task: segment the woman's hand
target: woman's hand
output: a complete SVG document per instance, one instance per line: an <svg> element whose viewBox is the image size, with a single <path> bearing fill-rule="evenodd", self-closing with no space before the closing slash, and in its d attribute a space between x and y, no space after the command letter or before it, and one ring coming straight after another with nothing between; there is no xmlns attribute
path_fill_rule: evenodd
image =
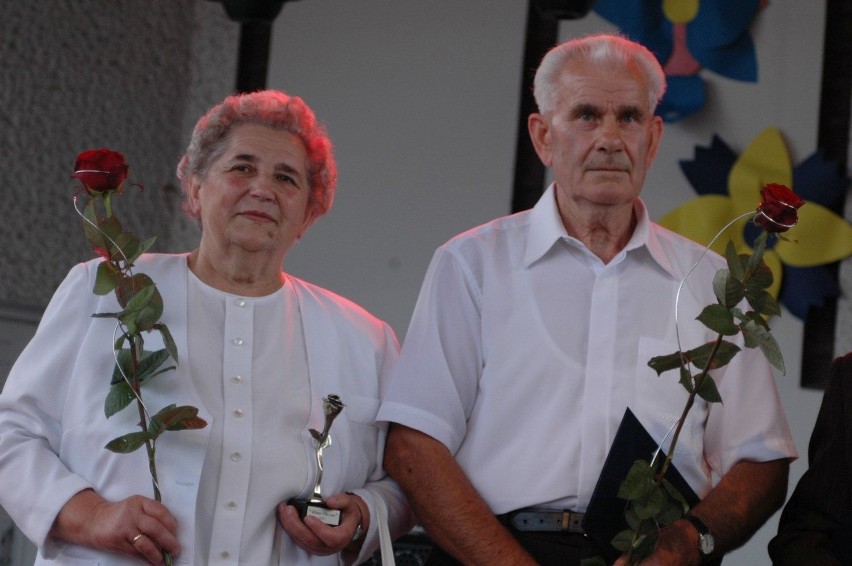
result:
<svg viewBox="0 0 852 566"><path fill-rule="evenodd" d="M145 560L151 564L163 564L163 550L167 551L174 557L180 553L180 546L176 537L177 520L163 504L142 496L133 496L118 502L109 502L92 490L88 489L75 494L60 511L50 531L49 537L88 547L113 552Z"/></svg>
<svg viewBox="0 0 852 566"><path fill-rule="evenodd" d="M278 505L278 518L284 530L298 546L313 555L331 555L342 551L357 553L360 549L363 540L353 540L359 525L364 533L369 527L370 518L367 505L359 496L347 493L341 493L328 498L326 502L330 508L342 510L341 523L337 526L327 525L315 517L307 516L304 520L300 519L296 508L283 502Z"/></svg>

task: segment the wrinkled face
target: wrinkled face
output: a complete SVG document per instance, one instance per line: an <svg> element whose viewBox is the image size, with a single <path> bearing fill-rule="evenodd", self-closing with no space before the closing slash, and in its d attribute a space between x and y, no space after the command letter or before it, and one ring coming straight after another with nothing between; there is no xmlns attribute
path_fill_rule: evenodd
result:
<svg viewBox="0 0 852 566"><path fill-rule="evenodd" d="M559 79L559 91L554 108L545 115L533 114L529 122L530 132L536 151L545 165L552 168L557 187L557 201L571 200L578 204L615 205L631 203L640 193L647 171L655 157L662 131L662 122L649 107L648 88L638 71L627 68L602 68L575 62L565 67Z"/></svg>
<svg viewBox="0 0 852 566"><path fill-rule="evenodd" d="M193 211L198 212L202 227L201 250L212 255L243 251L247 252L268 251L283 258L287 251L309 225L307 207L310 190L308 182L306 149L300 139L292 133L254 124L246 124L235 127L229 134L225 150L211 166L204 179L194 175L190 183L189 202Z"/></svg>

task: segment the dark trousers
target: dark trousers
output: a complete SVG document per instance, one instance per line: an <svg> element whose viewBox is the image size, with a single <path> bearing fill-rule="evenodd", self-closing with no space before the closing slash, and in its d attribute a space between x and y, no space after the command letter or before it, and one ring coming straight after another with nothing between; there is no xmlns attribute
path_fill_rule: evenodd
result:
<svg viewBox="0 0 852 566"><path fill-rule="evenodd" d="M542 566L579 566L581 560L598 556L602 557L609 563L615 560L611 556L612 549L604 549L597 545L593 540L581 534L554 532L520 532L510 529L513 535L530 555ZM425 566L457 566L461 564L437 545L433 548Z"/></svg>

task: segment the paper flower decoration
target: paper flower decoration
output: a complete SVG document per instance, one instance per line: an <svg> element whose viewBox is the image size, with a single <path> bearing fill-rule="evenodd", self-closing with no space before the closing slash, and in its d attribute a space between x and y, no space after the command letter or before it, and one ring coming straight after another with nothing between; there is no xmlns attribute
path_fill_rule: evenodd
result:
<svg viewBox="0 0 852 566"><path fill-rule="evenodd" d="M818 151L794 169L780 132L771 126L763 131L739 157L717 135L709 148L697 147L694 160L681 162L682 171L700 196L673 210L659 221L662 225L706 246L715 235L730 219L758 198L761 187L769 183L779 183L790 187L809 204L800 210L799 224L785 234L786 238L768 242L764 259L774 274L774 282L768 291L795 316L804 320L810 307L822 305L825 299L839 295L838 283L826 266L852 255L852 225L830 210L838 205L845 192L846 180L838 175L834 164L825 161ZM730 237L740 253L748 253L759 231L754 225L734 225L730 230ZM724 254L724 241L713 246L715 251Z"/></svg>
<svg viewBox="0 0 852 566"><path fill-rule="evenodd" d="M703 67L725 77L754 83L757 79L757 64L755 48L749 33L749 28L756 14L766 4L764 0L597 0L593 11L620 28L623 33L651 50L663 66L668 82L668 90L658 110L666 122L673 122L700 110L705 100L704 82L697 72Z"/></svg>

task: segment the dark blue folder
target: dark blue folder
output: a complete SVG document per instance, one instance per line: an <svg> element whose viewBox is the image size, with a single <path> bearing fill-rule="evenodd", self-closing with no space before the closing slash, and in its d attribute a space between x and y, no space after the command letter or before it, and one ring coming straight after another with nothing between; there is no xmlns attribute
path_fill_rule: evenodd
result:
<svg viewBox="0 0 852 566"><path fill-rule="evenodd" d="M629 527L624 518L627 501L617 496L620 485L627 475L634 462L640 458L649 461L659 446L629 408L627 408L613 441L585 514L582 525L587 535L594 539L600 546L612 549L614 554L610 558L618 557L619 553L610 544L615 535ZM696 494L672 464L667 471L665 478L681 493L691 507L697 504L700 500Z"/></svg>

